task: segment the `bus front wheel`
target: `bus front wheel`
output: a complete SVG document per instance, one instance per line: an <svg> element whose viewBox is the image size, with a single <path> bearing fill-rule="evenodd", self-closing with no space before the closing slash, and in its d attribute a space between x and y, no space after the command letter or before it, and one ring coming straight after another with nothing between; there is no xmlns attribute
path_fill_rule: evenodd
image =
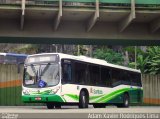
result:
<svg viewBox="0 0 160 119"><path fill-rule="evenodd" d="M79 104L79 108L88 108L88 104L89 100L88 101L87 93L85 91L81 91L80 95Z"/></svg>
<svg viewBox="0 0 160 119"><path fill-rule="evenodd" d="M53 109L54 108L54 104L50 103L46 103L47 108L49 109Z"/></svg>

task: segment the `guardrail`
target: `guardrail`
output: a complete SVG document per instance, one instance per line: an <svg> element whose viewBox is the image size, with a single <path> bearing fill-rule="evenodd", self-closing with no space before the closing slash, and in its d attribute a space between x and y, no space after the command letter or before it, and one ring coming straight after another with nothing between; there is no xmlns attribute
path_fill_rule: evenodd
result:
<svg viewBox="0 0 160 119"><path fill-rule="evenodd" d="M96 0L62 0L63 2L63 6L78 6L83 7L87 6L88 7L95 6L95 4ZM123 7L126 6L124 7L130 6L131 2L131 0L99 0L100 7L114 6L121 7L119 6ZM26 3L25 4L29 6L58 6L58 1L60 0L26 0ZM136 6L137 7L159 7L160 9L160 0L135 0ZM21 1L23 0L0 0L0 5L21 5Z"/></svg>

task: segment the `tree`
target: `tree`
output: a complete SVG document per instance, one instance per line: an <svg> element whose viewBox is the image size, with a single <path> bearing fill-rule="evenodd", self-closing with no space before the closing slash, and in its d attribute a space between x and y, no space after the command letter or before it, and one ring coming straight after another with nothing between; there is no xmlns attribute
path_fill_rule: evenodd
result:
<svg viewBox="0 0 160 119"><path fill-rule="evenodd" d="M116 52L111 49L102 47L103 48L97 49L93 52L93 57L96 58L105 60L110 63L121 65L124 63L124 59L122 55L122 54Z"/></svg>
<svg viewBox="0 0 160 119"><path fill-rule="evenodd" d="M140 54L138 54L137 60L137 64L136 64L138 68L139 69L140 69L142 73L151 74L159 74L160 72L160 46L150 46L152 47L148 47L146 51L147 52L144 52ZM131 67L135 65L135 62L133 62L131 63L130 64Z"/></svg>
<svg viewBox="0 0 160 119"><path fill-rule="evenodd" d="M159 74L160 72L160 46L151 46L153 47L149 47L147 50L146 55L146 59L148 60L146 64L145 71L143 72L153 74Z"/></svg>
<svg viewBox="0 0 160 119"><path fill-rule="evenodd" d="M28 44L24 45L20 47L16 47L12 49L13 52L20 53L29 54L33 54L38 53L39 45L33 44Z"/></svg>

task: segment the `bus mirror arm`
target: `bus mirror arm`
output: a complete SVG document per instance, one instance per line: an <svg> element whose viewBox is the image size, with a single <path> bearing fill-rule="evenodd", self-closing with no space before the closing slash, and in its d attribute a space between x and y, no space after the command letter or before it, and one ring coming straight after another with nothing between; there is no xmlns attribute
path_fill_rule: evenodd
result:
<svg viewBox="0 0 160 119"><path fill-rule="evenodd" d="M20 71L20 67L23 63L24 65L24 62L21 62L17 64L18 66L18 70L17 72L19 75Z"/></svg>

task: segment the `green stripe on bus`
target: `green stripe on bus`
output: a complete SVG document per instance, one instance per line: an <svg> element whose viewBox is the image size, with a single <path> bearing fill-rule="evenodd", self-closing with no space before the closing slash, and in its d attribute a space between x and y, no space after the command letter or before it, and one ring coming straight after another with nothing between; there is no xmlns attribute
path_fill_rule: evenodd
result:
<svg viewBox="0 0 160 119"><path fill-rule="evenodd" d="M79 101L79 96L74 94L65 94L65 96L67 96L75 100L75 101Z"/></svg>
<svg viewBox="0 0 160 119"><path fill-rule="evenodd" d="M122 88L124 89L120 89L108 94L94 96L90 96L89 98L90 102L91 100L95 100L94 103L106 103L121 95L125 92L128 92L141 90L142 89L134 88ZM43 99L39 101L42 101L46 102L48 101L52 101L63 102L67 102L66 99L58 95L25 95L27 96L22 96L24 102L33 102L37 101L38 103L38 101L34 99L37 97L41 97ZM75 94L65 94L65 96L67 96L76 101L79 101L79 96ZM49 99L46 99L47 98Z"/></svg>
<svg viewBox="0 0 160 119"><path fill-rule="evenodd" d="M103 96L105 95L98 95L96 96L90 96L89 98L90 100L94 100Z"/></svg>
<svg viewBox="0 0 160 119"><path fill-rule="evenodd" d="M36 93L33 92L29 94L31 95L49 95L51 91L52 90L44 90L46 91L38 92L39 93L35 92Z"/></svg>
<svg viewBox="0 0 160 119"><path fill-rule="evenodd" d="M74 94L65 94L65 96L67 96L75 100L75 101L79 101L79 96ZM88 97L91 99L89 100L93 100L101 97L105 95L99 95L97 96L92 96Z"/></svg>
<svg viewBox="0 0 160 119"><path fill-rule="evenodd" d="M137 91L141 89L131 88L133 89L129 88L125 88L123 89L117 90L109 94L105 95L101 98L94 102L97 103L106 103L111 100L124 93L124 92Z"/></svg>
<svg viewBox="0 0 160 119"><path fill-rule="evenodd" d="M103 96L103 97L96 101L96 103L103 103L107 102L117 96L125 92L130 90L130 88L125 88L123 89L117 90L109 94Z"/></svg>
<svg viewBox="0 0 160 119"><path fill-rule="evenodd" d="M89 98L90 102L92 100L96 100L95 103L106 103L111 100L124 93L124 92L137 91L141 89L131 88L133 89L129 88L122 88L124 89L120 89L113 92L109 94L100 95L94 96L90 96ZM75 94L64 94L67 96L71 98L76 101L79 101L79 96Z"/></svg>

